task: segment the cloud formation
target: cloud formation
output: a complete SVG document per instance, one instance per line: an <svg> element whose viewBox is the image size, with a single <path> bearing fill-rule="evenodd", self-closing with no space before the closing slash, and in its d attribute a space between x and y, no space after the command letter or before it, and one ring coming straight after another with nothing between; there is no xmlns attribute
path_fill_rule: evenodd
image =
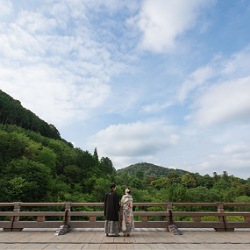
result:
<svg viewBox="0 0 250 250"><path fill-rule="evenodd" d="M40 1L41 13L34 10L22 10L13 15L10 14L16 11L10 1L7 6L8 10L5 15L9 12L11 21L1 24L0 45L2 49L0 53L2 58L1 65L1 73L0 86L15 98L21 99L24 106L30 109L49 122L59 126L72 121L79 118L84 120L89 117L90 110L102 105L105 100L110 94L110 87L107 83L114 72L118 73L122 67L122 63L115 61L109 51L99 43L91 39L91 31L84 27L84 23L89 23L84 14L85 6L82 1L66 1L59 3L52 3L52 5L48 10ZM79 29L78 21L83 22L83 27ZM67 27L71 21L73 27Z"/></svg>
<svg viewBox="0 0 250 250"><path fill-rule="evenodd" d="M144 1L140 12L138 16L137 24L139 28L143 34L141 42L143 49L150 50L154 52L161 52L175 50L178 42L182 35L190 29L194 28L196 24L198 18L201 13L202 9L213 3L213 1L209 1L191 0L187 1L183 0L178 0L174 1L168 0L147 0Z"/></svg>
<svg viewBox="0 0 250 250"><path fill-rule="evenodd" d="M198 124L207 126L212 125L219 123L223 123L221 124L232 122L249 121L249 117L248 115L250 111L250 101L248 93L250 93L250 86L249 84L250 80L250 76L238 79L233 81L225 82L213 86L207 89L205 93L197 99L196 105L198 108L194 116L194 118Z"/></svg>
<svg viewBox="0 0 250 250"><path fill-rule="evenodd" d="M244 176L250 173L248 169L250 154L249 118L250 104L248 96L250 76L250 35L243 30L248 30L249 11L244 0L229 4L224 1L204 0L151 0L133 1L111 0L90 0L32 1L0 0L0 88L13 97L21 101L22 105L58 128L63 137L84 150L93 151L96 147L100 156L110 157L116 168L124 167L139 162L149 162L167 167L174 167L205 174L227 170L232 174Z"/></svg>

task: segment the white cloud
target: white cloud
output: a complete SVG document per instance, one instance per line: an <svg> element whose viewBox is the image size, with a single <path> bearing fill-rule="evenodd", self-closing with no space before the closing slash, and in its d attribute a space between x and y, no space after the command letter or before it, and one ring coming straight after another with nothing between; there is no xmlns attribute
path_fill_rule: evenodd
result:
<svg viewBox="0 0 250 250"><path fill-rule="evenodd" d="M193 116L194 121L201 125L205 125L205 126L237 121L237 122L244 121L249 119L250 105L250 100L249 96L250 90L250 77L247 77L239 79L221 83L206 89L205 93L199 97L195 104L197 108L197 110Z"/></svg>
<svg viewBox="0 0 250 250"><path fill-rule="evenodd" d="M250 46L248 45L247 47L227 57L223 57L222 55L214 55L210 62L204 66L200 66L188 75L186 80L182 83L180 88L177 94L179 101L184 101L192 91L195 91L201 87L202 89L206 83L211 84L215 84L219 81L225 81L229 79L234 79L241 78L249 76L250 69L250 65L248 62L250 59Z"/></svg>
<svg viewBox="0 0 250 250"><path fill-rule="evenodd" d="M173 102L168 101L160 104L158 103L149 104L151 105L146 105L142 108L144 112L148 113L159 112L163 109L165 109L172 106L173 104Z"/></svg>
<svg viewBox="0 0 250 250"><path fill-rule="evenodd" d="M229 158L230 160L231 161L227 160L228 164L232 169L235 168L235 167L237 163L237 167L241 168L245 168L247 170L249 169L250 161L250 149L249 145L245 143L240 143L242 144L234 144L226 145L223 150L223 155L224 153L225 158Z"/></svg>
<svg viewBox="0 0 250 250"><path fill-rule="evenodd" d="M179 137L174 128L162 122L136 122L129 124L124 124L112 125L98 132L94 137L90 138L89 145L91 148L97 147L99 153L103 155L107 155L113 159L115 159L115 165L120 166L125 158L129 158L132 163L135 159L141 159L141 161L146 161L142 159L149 159L156 155L160 152L165 150L170 147L177 144L179 140Z"/></svg>
<svg viewBox="0 0 250 250"><path fill-rule="evenodd" d="M179 152L178 158L173 159L173 163L179 168L187 170L191 172L196 172L204 174L211 174L214 172L221 173L226 170L231 175L235 175L244 178L248 178L250 175L250 149L249 145L250 137L249 130L250 132L249 120L244 121L235 117L230 123L228 120L223 121L214 121L205 127L201 127L197 126L197 120L189 124L190 129L186 126L181 130L180 135L181 139L182 139L175 149L172 155L177 156L176 152ZM204 107L204 116L207 110ZM217 101L212 105L216 106ZM230 113L231 105L228 112Z"/></svg>
<svg viewBox="0 0 250 250"><path fill-rule="evenodd" d="M248 152L243 155L241 152L236 158L234 154L223 154L222 152L218 152L218 154L208 156L206 160L204 156L204 160L192 165L192 168L189 169L189 171L194 172L198 172L204 174L212 174L213 172L217 172L217 173L222 175L223 171L227 171L229 175L234 175L245 179L249 177L250 173L249 169L250 161L250 150L248 150Z"/></svg>
<svg viewBox="0 0 250 250"><path fill-rule="evenodd" d="M204 66L206 67L202 67L194 71L182 85L180 89L177 94L177 99L181 102L185 100L192 90L196 90L199 86L200 87L206 83L206 81L212 78L214 74L213 70L214 69L209 66Z"/></svg>
<svg viewBox="0 0 250 250"><path fill-rule="evenodd" d="M12 2L8 0L0 0L0 20L3 19L12 13L13 7ZM1 28L1 24L0 26Z"/></svg>
<svg viewBox="0 0 250 250"><path fill-rule="evenodd" d="M223 153L227 155L229 154L236 155L236 156L243 153L243 154L248 153L250 156L250 148L245 144L229 144L231 145L226 145L223 150Z"/></svg>
<svg viewBox="0 0 250 250"><path fill-rule="evenodd" d="M97 80L93 79L83 82L78 82L83 78L78 78L69 72L61 72L61 70L53 68L47 65L38 65L12 69L0 69L1 78L0 81L0 87L15 98L22 100L22 105L31 110L45 120L58 126L69 123L72 119L77 120L86 119L91 109L100 106L109 94L110 90L108 85L102 83Z"/></svg>
<svg viewBox="0 0 250 250"><path fill-rule="evenodd" d="M233 76L234 78L239 77L245 76L249 75L250 69L250 64L248 63L250 59L250 46L249 44L246 48L232 55L227 61L223 62L221 73L223 75L227 75L225 76L231 77Z"/></svg>
<svg viewBox="0 0 250 250"><path fill-rule="evenodd" d="M191 120L193 125L206 126L211 126L226 123L248 121L248 113L250 109L250 101L247 94L250 90L250 77L249 75L250 67L247 62L250 58L250 46L247 46L246 48L226 58L220 56L216 56L206 65L200 67L189 74L186 81L183 82L177 92L176 97L177 102L181 102L185 101L187 105L191 108L191 113L186 116L187 120Z"/></svg>
<svg viewBox="0 0 250 250"><path fill-rule="evenodd" d="M143 33L142 44L142 48L147 50L151 50L155 52L169 51L175 48L176 43L178 38L182 35L188 30L192 28L196 25L196 21L200 14L200 10L204 7L208 5L213 4L214 1L194 0L177 0L173 1L169 0L145 0L143 3L142 8L138 16L137 24L139 28Z"/></svg>
<svg viewBox="0 0 250 250"><path fill-rule="evenodd" d="M4 25L0 31L1 60L0 65L0 88L4 91L11 95L16 99L21 100L23 105L34 112L40 117L48 122L60 127L77 120L86 120L97 108L102 107L107 98L111 93L111 88L108 83L112 75L118 74L126 68L126 64L118 58L115 58L115 51L110 52L103 42L103 44L92 39L85 13L85 4L81 1L64 1L59 5L55 2L51 3L50 9L46 6L46 2L40 3L39 12L35 9L23 10L18 12L12 16L12 20ZM70 28L67 26L71 24Z"/></svg>
<svg viewBox="0 0 250 250"><path fill-rule="evenodd" d="M16 21L16 24L21 28L27 32L30 33L34 34L32 35L39 34L48 34L52 31L57 27L57 23L55 19L53 18L47 17L39 13L27 11L22 11L19 15Z"/></svg>

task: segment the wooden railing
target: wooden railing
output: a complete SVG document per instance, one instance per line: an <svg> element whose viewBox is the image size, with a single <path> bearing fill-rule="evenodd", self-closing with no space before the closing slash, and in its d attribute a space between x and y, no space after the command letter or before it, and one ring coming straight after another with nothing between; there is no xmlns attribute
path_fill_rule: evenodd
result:
<svg viewBox="0 0 250 250"><path fill-rule="evenodd" d="M177 203L173 202L159 203L145 203L135 202L134 205L135 228L165 228L170 231L174 231L178 233L179 228L213 228L217 231L231 231L237 228L250 228L250 203ZM103 212L103 203L76 203L72 202L46 203L37 203L15 202L13 203L0 203L0 228L11 231L21 230L24 228L61 228L62 233L74 228L103 228L105 219Z"/></svg>

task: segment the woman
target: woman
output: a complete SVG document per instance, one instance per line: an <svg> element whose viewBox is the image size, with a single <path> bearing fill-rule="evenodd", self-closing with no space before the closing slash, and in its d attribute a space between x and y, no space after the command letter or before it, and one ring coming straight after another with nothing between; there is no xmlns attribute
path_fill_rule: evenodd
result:
<svg viewBox="0 0 250 250"><path fill-rule="evenodd" d="M124 194L121 200L121 222L121 228L123 233L125 237L129 237L132 230L134 230L134 226L133 209L133 199L131 194L131 190L128 188L126 188L125 191L125 196Z"/></svg>

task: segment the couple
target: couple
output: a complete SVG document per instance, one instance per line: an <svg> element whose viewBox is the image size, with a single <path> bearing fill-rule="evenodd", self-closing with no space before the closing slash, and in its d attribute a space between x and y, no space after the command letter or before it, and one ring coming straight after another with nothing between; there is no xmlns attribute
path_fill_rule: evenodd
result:
<svg viewBox="0 0 250 250"><path fill-rule="evenodd" d="M123 232L124 236L130 236L130 232L134 229L133 208L133 199L131 194L131 190L128 188L125 189L125 195L123 195L120 204L119 201L118 194L115 192L116 188L116 184L111 184L110 187L110 191L106 193L105 197L104 206L104 214L106 218L105 225L105 232L106 236L113 236L117 237L120 236L119 233L120 229ZM120 207L121 207L121 211L120 211ZM120 215L119 217L119 211Z"/></svg>

